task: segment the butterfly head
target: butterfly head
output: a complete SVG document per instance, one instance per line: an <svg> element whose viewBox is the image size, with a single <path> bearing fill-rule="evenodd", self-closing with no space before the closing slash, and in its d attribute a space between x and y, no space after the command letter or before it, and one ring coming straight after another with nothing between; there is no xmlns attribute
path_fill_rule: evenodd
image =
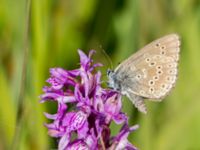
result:
<svg viewBox="0 0 200 150"><path fill-rule="evenodd" d="M108 82L107 83L108 87L117 91L120 91L121 87L120 89L120 84L118 82L117 77L115 71L109 69L107 70Z"/></svg>

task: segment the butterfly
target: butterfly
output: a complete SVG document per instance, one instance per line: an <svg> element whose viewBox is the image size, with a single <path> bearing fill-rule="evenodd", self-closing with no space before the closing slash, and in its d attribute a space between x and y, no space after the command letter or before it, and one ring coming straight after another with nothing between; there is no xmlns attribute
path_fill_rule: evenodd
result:
<svg viewBox="0 0 200 150"><path fill-rule="evenodd" d="M161 101L165 98L175 85L177 78L178 70L178 66L180 47L181 42L179 36L176 34L170 34L154 41L147 45L125 60L120 64L113 70L107 69L108 83L108 87L119 92L123 95L126 95L132 102L138 110L144 113L148 113L143 99L150 99L154 101Z"/></svg>

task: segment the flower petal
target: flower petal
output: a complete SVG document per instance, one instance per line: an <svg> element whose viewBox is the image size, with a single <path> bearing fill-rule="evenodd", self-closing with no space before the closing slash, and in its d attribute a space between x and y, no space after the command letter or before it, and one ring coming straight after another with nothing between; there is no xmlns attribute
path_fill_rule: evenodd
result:
<svg viewBox="0 0 200 150"><path fill-rule="evenodd" d="M56 114L51 114L44 112L44 114L48 119L52 119L55 120L56 119L58 115Z"/></svg>
<svg viewBox="0 0 200 150"><path fill-rule="evenodd" d="M58 102L69 103L76 102L76 100L75 96L61 96L55 99L59 100L58 101Z"/></svg>
<svg viewBox="0 0 200 150"><path fill-rule="evenodd" d="M75 140L74 142L70 143L68 147L65 149L74 150L90 150L90 149L86 143L82 140Z"/></svg>
<svg viewBox="0 0 200 150"><path fill-rule="evenodd" d="M83 113L85 112L80 111L78 112L74 115L70 121L70 126L71 130L76 130L81 128L84 124L87 118L87 114Z"/></svg>
<svg viewBox="0 0 200 150"><path fill-rule="evenodd" d="M70 141L70 136L67 132L64 136L63 135L59 142L58 149L59 150L66 150L66 148L68 144Z"/></svg>

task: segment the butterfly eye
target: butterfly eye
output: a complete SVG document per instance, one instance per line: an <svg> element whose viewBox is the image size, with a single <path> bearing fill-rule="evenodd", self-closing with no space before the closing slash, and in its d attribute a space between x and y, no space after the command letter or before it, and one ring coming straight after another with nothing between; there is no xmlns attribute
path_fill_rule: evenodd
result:
<svg viewBox="0 0 200 150"><path fill-rule="evenodd" d="M110 75L113 71L109 69L107 71L107 75Z"/></svg>

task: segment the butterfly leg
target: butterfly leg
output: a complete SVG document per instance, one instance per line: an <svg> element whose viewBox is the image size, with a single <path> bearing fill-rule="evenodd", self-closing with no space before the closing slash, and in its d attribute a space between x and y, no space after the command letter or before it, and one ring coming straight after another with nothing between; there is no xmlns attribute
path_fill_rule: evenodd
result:
<svg viewBox="0 0 200 150"><path fill-rule="evenodd" d="M127 95L132 102L139 111L142 112L146 114L147 112L146 105L145 107L144 99L140 96L134 95L136 94L128 93Z"/></svg>

